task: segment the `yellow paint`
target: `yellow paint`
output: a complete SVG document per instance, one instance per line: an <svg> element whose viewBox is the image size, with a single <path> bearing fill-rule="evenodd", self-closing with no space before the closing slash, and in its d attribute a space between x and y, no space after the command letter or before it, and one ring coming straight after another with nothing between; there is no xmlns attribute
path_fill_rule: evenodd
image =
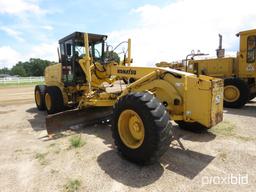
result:
<svg viewBox="0 0 256 192"><path fill-rule="evenodd" d="M62 66L59 62L59 64L49 65L51 66L46 67L45 72L45 81L46 85L52 85L52 82L56 82L61 83L62 81Z"/></svg>
<svg viewBox="0 0 256 192"><path fill-rule="evenodd" d="M90 61L91 59L89 53L89 46L88 33L84 33L84 40L85 50L84 61L83 65L85 68L85 70L86 78L88 82L89 94L92 90L91 89L91 74L90 63L91 65Z"/></svg>
<svg viewBox="0 0 256 192"><path fill-rule="evenodd" d="M41 98L39 90L38 89L35 93L35 97L36 103L39 107L41 103Z"/></svg>
<svg viewBox="0 0 256 192"><path fill-rule="evenodd" d="M132 65L131 64L131 39L128 39L128 66Z"/></svg>
<svg viewBox="0 0 256 192"><path fill-rule="evenodd" d="M238 100L240 96L240 92L238 88L232 85L227 85L229 86L225 86L224 89L224 100L225 100L229 102L234 102Z"/></svg>
<svg viewBox="0 0 256 192"><path fill-rule="evenodd" d="M51 110L52 106L51 95L50 97L49 93L46 93L45 96L45 102L47 110Z"/></svg>
<svg viewBox="0 0 256 192"><path fill-rule="evenodd" d="M123 143L129 148L134 149L139 148L142 144L144 140L145 135L145 131L143 122L139 115L134 111L129 109L125 110L124 110L119 117L118 122L118 129L119 135Z"/></svg>

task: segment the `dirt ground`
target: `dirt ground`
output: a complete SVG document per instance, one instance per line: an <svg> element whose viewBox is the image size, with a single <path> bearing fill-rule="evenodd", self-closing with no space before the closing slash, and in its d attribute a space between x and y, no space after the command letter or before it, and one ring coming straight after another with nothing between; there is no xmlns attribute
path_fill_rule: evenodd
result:
<svg viewBox="0 0 256 192"><path fill-rule="evenodd" d="M51 140L46 139L46 132L44 126L46 113L38 111L35 107L33 96L33 87L13 88L0 89L0 191L48 192L68 190L66 185L75 179L80 183L79 191L182 191L186 192L211 191L255 191L256 183L256 100L252 101L242 109L225 109L224 122L206 133L200 135L181 130L174 123L175 131L187 150L183 150L174 142L160 160L160 162L153 165L141 167L124 160L117 152L114 146L109 125L97 125L83 128L80 133L69 133L60 138ZM86 144L79 148L70 148L70 138L75 134L80 134Z"/></svg>

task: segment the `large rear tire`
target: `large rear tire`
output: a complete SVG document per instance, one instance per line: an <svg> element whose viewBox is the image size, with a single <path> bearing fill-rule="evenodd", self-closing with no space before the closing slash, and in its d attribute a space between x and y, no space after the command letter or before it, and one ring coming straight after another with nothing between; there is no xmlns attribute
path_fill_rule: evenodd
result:
<svg viewBox="0 0 256 192"><path fill-rule="evenodd" d="M56 86L47 86L45 94L45 101L46 109L48 114L52 114L63 111L64 109L64 103L62 93L60 89Z"/></svg>
<svg viewBox="0 0 256 192"><path fill-rule="evenodd" d="M125 158L135 163L140 164L148 164L153 163L158 160L161 155L167 150L170 144L171 140L172 134L171 130L172 126L169 120L169 114L163 104L156 99L152 94L146 93L129 93L129 94L119 99L115 105L113 110L112 131L112 135L116 144L117 148Z"/></svg>
<svg viewBox="0 0 256 192"><path fill-rule="evenodd" d="M231 108L240 108L244 106L248 101L249 97L249 88L247 84L242 80L238 78L226 78L228 79L224 79L224 107Z"/></svg>
<svg viewBox="0 0 256 192"><path fill-rule="evenodd" d="M42 111L45 110L46 106L45 108L45 102L44 98L46 87L45 85L36 85L34 91L35 102L38 109L38 110Z"/></svg>

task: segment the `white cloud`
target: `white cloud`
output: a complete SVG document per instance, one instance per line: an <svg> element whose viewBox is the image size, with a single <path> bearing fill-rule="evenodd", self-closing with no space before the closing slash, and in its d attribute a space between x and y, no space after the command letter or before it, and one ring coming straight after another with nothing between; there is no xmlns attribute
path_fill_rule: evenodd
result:
<svg viewBox="0 0 256 192"><path fill-rule="evenodd" d="M4 13L16 15L23 13L24 13L28 12L36 14L40 14L44 12L36 3L36 1L32 0L0 0L0 13Z"/></svg>
<svg viewBox="0 0 256 192"><path fill-rule="evenodd" d="M57 42L53 42L55 43L43 43L36 46L33 46L30 51L30 53L26 55L27 60L28 59L31 58L35 58L46 59L52 61L58 61L58 57L57 50L58 45Z"/></svg>
<svg viewBox="0 0 256 192"><path fill-rule="evenodd" d="M19 52L13 48L9 46L4 46L0 47L0 68L2 68L6 67L10 68L16 64L19 62L17 61L27 61L31 58L37 58L44 59L52 61L58 61L57 46L58 45L54 43L50 43L48 44L44 43L36 46L32 46L28 53L23 54Z"/></svg>
<svg viewBox="0 0 256 192"><path fill-rule="evenodd" d="M234 1L213 0L179 0L164 7L160 7L152 5L146 5L138 8L131 11L131 14L139 14L140 19L137 24L137 27L127 30L114 31L109 34L109 41L116 42L132 37L132 54L136 65L153 65L157 62L164 60L170 61L183 59L193 49L208 53L213 56L215 55L215 50L218 46L218 33L223 34L223 45L229 53L234 53L234 47L237 51L239 41L235 35L237 32L255 27L255 21L256 13L254 9L256 5L255 0Z"/></svg>
<svg viewBox="0 0 256 192"><path fill-rule="evenodd" d="M4 31L6 33L10 36L21 42L24 42L24 40L21 36L21 33L16 30L13 29L5 26L1 26L3 27L0 27L0 30Z"/></svg>
<svg viewBox="0 0 256 192"><path fill-rule="evenodd" d="M49 25L44 25L46 26L42 26L41 28L46 30L51 31L53 30L53 27Z"/></svg>
<svg viewBox="0 0 256 192"><path fill-rule="evenodd" d="M18 62L18 61L23 59L23 56L18 52L14 49L9 46L3 46L1 47L0 48L0 68L8 67L9 68L11 67Z"/></svg>

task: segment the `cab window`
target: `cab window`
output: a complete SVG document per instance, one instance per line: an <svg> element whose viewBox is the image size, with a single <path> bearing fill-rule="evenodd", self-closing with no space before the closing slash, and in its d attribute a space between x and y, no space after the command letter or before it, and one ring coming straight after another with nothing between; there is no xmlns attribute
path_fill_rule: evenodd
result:
<svg viewBox="0 0 256 192"><path fill-rule="evenodd" d="M247 63L251 63L255 62L256 50L256 36L249 36L247 39Z"/></svg>

